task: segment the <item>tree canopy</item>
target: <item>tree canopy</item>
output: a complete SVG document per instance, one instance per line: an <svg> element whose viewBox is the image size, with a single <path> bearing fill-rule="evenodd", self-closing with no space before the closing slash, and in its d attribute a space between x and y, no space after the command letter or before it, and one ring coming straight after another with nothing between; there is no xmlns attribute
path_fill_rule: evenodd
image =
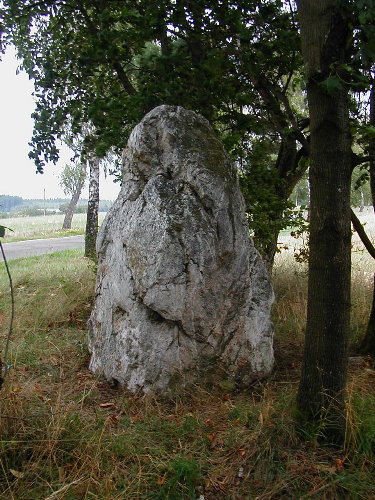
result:
<svg viewBox="0 0 375 500"><path fill-rule="evenodd" d="M159 104L181 105L201 113L210 121L241 168L245 180L252 171L261 191L275 200L266 207L255 200L253 183L244 181L243 186L248 199L249 211L261 212L254 228L258 237L267 240L270 226L277 232L284 224L282 215L287 205L286 200L301 174L299 162L306 145L306 139L302 132L307 124L305 111L294 104L291 97L300 79L301 60L297 25L291 3L287 9L281 0L224 2L200 1L133 2L121 1L32 1L4 1L2 16L5 44L10 41L16 45L23 66L35 83L36 110L33 116L35 121L31 156L41 172L48 160L56 161L58 154L56 139L60 137L66 121L71 120L72 132L79 133L86 122L92 124L96 132L86 138L86 146L101 157L112 147L122 149L130 130L144 114ZM261 234L264 229L264 219L268 224L267 234ZM270 187L263 180L273 179Z"/></svg>
<svg viewBox="0 0 375 500"><path fill-rule="evenodd" d="M270 129L270 123L279 132L289 125L282 118L281 104L289 87L293 73L300 63L297 30L293 16L284 10L282 1L221 3L196 1L170 2L84 1L29 1L5 1L2 16L7 40L15 43L23 66L35 82L37 107L34 117L33 157L41 170L45 160L56 158L55 140L61 133L61 125L69 116L72 120L74 130L79 130L83 123L91 121L96 129L96 146L101 154L110 146L122 147L125 133L149 110L161 103L181 105L199 112L211 121L227 140L227 145L234 147L248 134L263 134Z"/></svg>
<svg viewBox="0 0 375 500"><path fill-rule="evenodd" d="M85 134L85 149L101 158L111 149L122 150L132 128L146 113L159 104L180 105L203 114L212 124L239 167L251 227L258 247L271 264L277 247L277 232L296 221L292 203L288 200L296 184L308 167L309 137L304 73L295 3L291 0L239 1L169 0L161 2L117 0L80 0L76 3L69 0L4 0L0 13L3 48L10 42L16 46L23 67L34 81L36 106L33 116L35 123L30 155L40 172L48 161L56 161L59 155L57 139L62 137L67 123L73 134ZM334 61L320 83L328 93L334 93L345 83L352 91L352 129L366 156L369 137L375 130L367 124L363 97L373 77L371 71L375 51L374 6L371 0L338 1L338 6L350 23L352 36L350 63L340 64ZM364 160L353 156L353 167Z"/></svg>

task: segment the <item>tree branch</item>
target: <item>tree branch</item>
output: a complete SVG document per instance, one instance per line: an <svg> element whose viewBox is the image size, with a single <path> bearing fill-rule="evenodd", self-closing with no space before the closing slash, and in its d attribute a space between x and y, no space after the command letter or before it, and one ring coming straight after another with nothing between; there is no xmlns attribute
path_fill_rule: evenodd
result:
<svg viewBox="0 0 375 500"><path fill-rule="evenodd" d="M135 89L131 83L122 66L118 61L113 61L112 65L120 81L120 82L125 90L129 95L133 95L137 94Z"/></svg>
<svg viewBox="0 0 375 500"><path fill-rule="evenodd" d="M116 73L125 91L130 95L135 95L136 91L129 79L121 64L118 60L112 60L108 57L106 57L108 63L112 66ZM82 1L78 1L78 8L82 15L85 21L87 26L91 33L95 38L99 40L99 33L97 28L91 19L83 5Z"/></svg>
<svg viewBox="0 0 375 500"><path fill-rule="evenodd" d="M375 160L375 155L370 155L362 157L354 153L352 153L352 168L354 168L359 165L369 162L374 162Z"/></svg>
<svg viewBox="0 0 375 500"><path fill-rule="evenodd" d="M367 235L360 221L352 209L351 212L351 221L355 230L356 231L365 247L371 256L375 259L375 248L374 246Z"/></svg>

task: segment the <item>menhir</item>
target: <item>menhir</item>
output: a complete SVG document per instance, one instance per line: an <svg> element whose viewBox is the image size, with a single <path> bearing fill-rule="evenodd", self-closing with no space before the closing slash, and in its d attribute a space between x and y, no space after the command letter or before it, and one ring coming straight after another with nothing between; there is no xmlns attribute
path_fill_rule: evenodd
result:
<svg viewBox="0 0 375 500"><path fill-rule="evenodd" d="M120 194L101 227L97 242L98 266L95 304L89 321L90 369L120 383L132 391L167 392L173 388L209 381L223 377L245 386L270 372L273 364L272 329L270 314L273 294L265 267L248 234L243 199L239 189L236 172L209 124L203 117L179 107L163 105L154 109L134 128L123 156L124 180Z"/></svg>

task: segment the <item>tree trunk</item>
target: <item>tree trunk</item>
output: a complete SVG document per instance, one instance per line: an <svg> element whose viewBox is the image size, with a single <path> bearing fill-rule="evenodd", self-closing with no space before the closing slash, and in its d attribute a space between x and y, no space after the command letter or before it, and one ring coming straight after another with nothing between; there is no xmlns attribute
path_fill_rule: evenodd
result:
<svg viewBox="0 0 375 500"><path fill-rule="evenodd" d="M307 168L307 163L304 167L300 165L301 158L307 156L309 153L302 148L297 152L297 141L295 137L282 137L281 140L277 160L275 166L277 173L277 180L273 186L268 186L272 191L272 198L274 202L273 213L269 215L269 224L273 229L271 233L269 227L265 227L265 232L261 228L254 233L254 240L257 244L257 240L262 242L259 249L261 255L269 273L271 274L276 254L278 250L278 240L283 218L284 218L285 204L290 197L295 187L304 174ZM267 237L265 242L265 233L266 233Z"/></svg>
<svg viewBox="0 0 375 500"><path fill-rule="evenodd" d="M64 219L62 229L71 229L72 220L78 201L80 197L85 180L84 177L77 186L76 189L73 194L70 202L69 203Z"/></svg>
<svg viewBox="0 0 375 500"><path fill-rule="evenodd" d="M85 256L90 258L95 259L96 255L96 241L98 229L98 219L99 197L99 171L100 161L96 156L89 161L89 196L85 238Z"/></svg>
<svg viewBox="0 0 375 500"><path fill-rule="evenodd" d="M311 140L310 145L310 177L311 199L309 268L307 322L303 364L297 402L302 418L310 422L319 424L322 436L337 441L342 440L345 429L344 402L347 374L347 348L350 318L350 270L351 248L350 199L351 164L351 141L349 129L348 90L344 88L329 94L321 83L330 76L332 62L345 62L344 54L347 38L347 23L337 9L335 0L299 0L298 5L300 20L303 53L307 68L307 94L309 103Z"/></svg>
<svg viewBox="0 0 375 500"><path fill-rule="evenodd" d="M277 248L278 238L280 233L281 232L277 230L273 234L261 255L264 263L270 276L271 276L272 271L276 254L277 252L278 246Z"/></svg>

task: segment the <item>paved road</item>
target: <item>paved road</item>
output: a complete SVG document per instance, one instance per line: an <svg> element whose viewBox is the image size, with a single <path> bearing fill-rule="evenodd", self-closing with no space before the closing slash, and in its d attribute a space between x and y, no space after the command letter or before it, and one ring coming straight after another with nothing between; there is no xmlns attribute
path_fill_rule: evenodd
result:
<svg viewBox="0 0 375 500"><path fill-rule="evenodd" d="M56 252L70 249L81 248L84 246L84 235L77 235L77 236L43 239L30 240L17 242L3 243L4 252L7 260L18 259L18 258L34 256ZM0 261L4 260L0 251Z"/></svg>

